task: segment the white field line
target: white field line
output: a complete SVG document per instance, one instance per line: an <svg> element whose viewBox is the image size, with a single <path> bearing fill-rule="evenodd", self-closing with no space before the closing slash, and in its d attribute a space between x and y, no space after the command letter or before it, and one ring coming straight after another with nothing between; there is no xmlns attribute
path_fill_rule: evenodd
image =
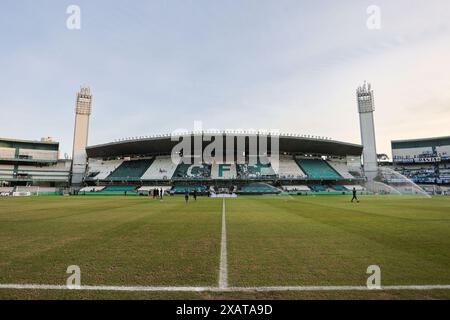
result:
<svg viewBox="0 0 450 320"><path fill-rule="evenodd" d="M219 284L218 284L220 289L226 289L228 286L228 272L227 253L227 249L226 226L225 203L225 198L223 198L222 207L222 222L221 245L220 257L219 278Z"/></svg>
<svg viewBox="0 0 450 320"><path fill-rule="evenodd" d="M69 287L66 285L51 285L29 284L0 284L0 289L39 290L63 290L86 291L123 291L146 292L264 292L287 291L375 291L413 290L450 290L450 285L400 285L382 286L381 289L370 289L366 286L272 286L250 287L231 287L223 288L217 287L173 286L125 286L83 285L76 287Z"/></svg>

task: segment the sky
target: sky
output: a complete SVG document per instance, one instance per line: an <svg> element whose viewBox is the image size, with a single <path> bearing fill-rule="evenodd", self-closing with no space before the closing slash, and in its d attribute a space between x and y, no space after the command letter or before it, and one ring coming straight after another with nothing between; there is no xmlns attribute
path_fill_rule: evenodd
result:
<svg viewBox="0 0 450 320"><path fill-rule="evenodd" d="M355 95L356 88L366 80L372 84L375 96L375 122L378 153L390 153L390 140L450 136L450 0L347 0L343 1L323 0L312 1L294 0L150 0L144 1L82 0L2 0L0 6L0 137L35 140L49 136L60 142L62 155L71 155L76 93L82 85L90 85L93 95L93 110L90 126L89 145L109 142L121 138L166 133L182 128L193 130L194 121L202 121L204 129L270 129L285 132L325 136L345 142L360 143L359 121ZM81 9L80 29L67 29L68 5L76 5ZM366 9L374 4L381 13L375 17ZM379 22L379 28L368 28L367 20Z"/></svg>

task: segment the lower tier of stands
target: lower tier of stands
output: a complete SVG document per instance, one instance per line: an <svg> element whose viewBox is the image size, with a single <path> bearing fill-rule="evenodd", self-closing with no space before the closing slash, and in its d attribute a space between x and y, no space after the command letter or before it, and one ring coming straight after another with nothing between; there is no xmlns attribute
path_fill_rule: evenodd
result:
<svg viewBox="0 0 450 320"><path fill-rule="evenodd" d="M207 186L200 185L198 186L175 186L170 190L170 194L185 194L187 190L187 192L192 193L195 191L199 194L205 194L207 193L209 189Z"/></svg>
<svg viewBox="0 0 450 320"><path fill-rule="evenodd" d="M268 184L248 184L250 185L246 185L239 187L237 193L240 194L277 194L281 193L281 190L275 187Z"/></svg>

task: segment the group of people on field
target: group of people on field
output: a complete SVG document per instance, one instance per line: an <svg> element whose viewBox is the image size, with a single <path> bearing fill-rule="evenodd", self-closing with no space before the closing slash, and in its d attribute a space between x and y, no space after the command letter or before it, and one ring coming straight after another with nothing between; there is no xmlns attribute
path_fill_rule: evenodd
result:
<svg viewBox="0 0 450 320"><path fill-rule="evenodd" d="M162 189L155 188L157 189L153 189L150 193L149 191L149 196L152 196L154 200L155 199L162 199L164 194L164 190L161 188Z"/></svg>

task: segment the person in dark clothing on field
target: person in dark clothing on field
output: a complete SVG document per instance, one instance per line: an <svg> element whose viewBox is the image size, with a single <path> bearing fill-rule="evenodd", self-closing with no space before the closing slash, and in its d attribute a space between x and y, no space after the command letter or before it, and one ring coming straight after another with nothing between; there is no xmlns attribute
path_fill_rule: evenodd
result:
<svg viewBox="0 0 450 320"><path fill-rule="evenodd" d="M185 202L188 203L189 197L189 192L186 188L185 193Z"/></svg>
<svg viewBox="0 0 450 320"><path fill-rule="evenodd" d="M354 186L352 192L353 196L351 200L352 203L355 199L356 200L358 204L359 202L359 201L357 197L357 192L355 187Z"/></svg>
<svg viewBox="0 0 450 320"><path fill-rule="evenodd" d="M160 199L163 199L164 190L161 188L160 191Z"/></svg>
<svg viewBox="0 0 450 320"><path fill-rule="evenodd" d="M198 190L194 189L193 194L194 199L196 202L197 198L197 191Z"/></svg>

